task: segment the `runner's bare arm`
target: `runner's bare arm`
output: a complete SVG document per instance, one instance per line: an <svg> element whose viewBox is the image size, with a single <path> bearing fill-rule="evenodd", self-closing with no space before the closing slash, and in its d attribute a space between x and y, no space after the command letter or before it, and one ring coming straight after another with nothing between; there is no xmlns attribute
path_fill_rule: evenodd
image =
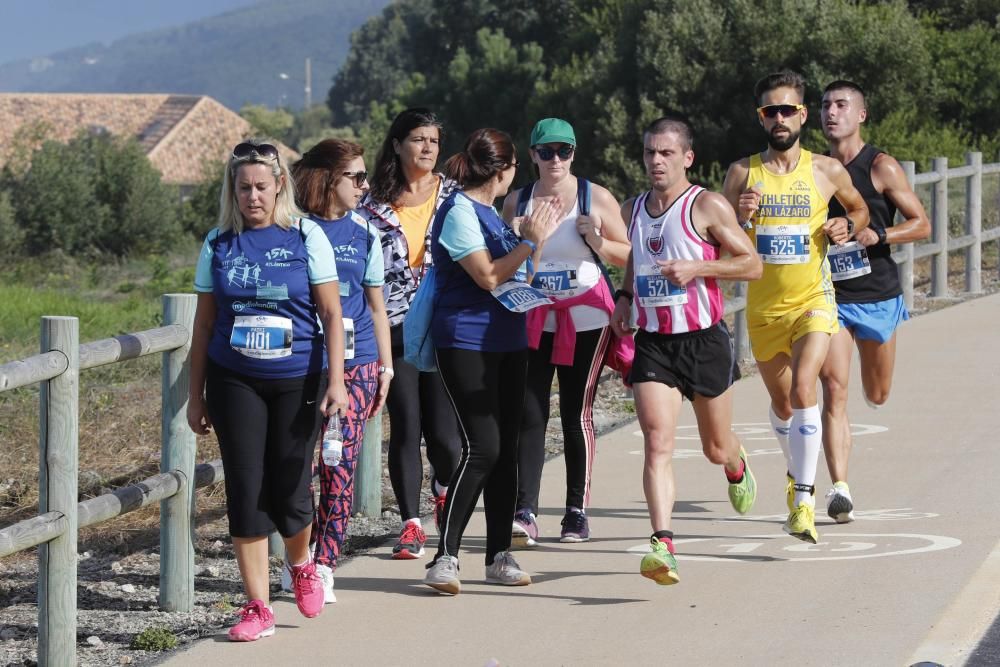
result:
<svg viewBox="0 0 1000 667"><path fill-rule="evenodd" d="M759 205L761 191L755 186L747 188L747 180L749 173L749 160L745 158L731 164L727 172L723 187L723 195L733 209L740 225L744 226L754 215Z"/></svg>
<svg viewBox="0 0 1000 667"><path fill-rule="evenodd" d="M697 231L705 238L716 241L727 255L717 260L706 261L692 260L673 260L659 261L662 274L674 284L683 285L698 277L734 280L756 280L762 275L763 265L748 236L740 229L730 203L721 195L711 192L704 192L695 199L692 218Z"/></svg>
<svg viewBox="0 0 1000 667"><path fill-rule="evenodd" d="M624 266L629 256L630 246L627 237L625 224L621 213L622 209L613 195L604 187L592 183L592 197L591 216L578 216L577 227L589 246L605 261L620 267Z"/></svg>
<svg viewBox="0 0 1000 667"><path fill-rule="evenodd" d="M828 219L823 228L828 237L836 244L844 244L869 224L869 214L867 206L860 194L854 186L849 174L844 166L838 160L825 156L817 155L813 157L815 167L830 184L833 190L832 195L839 201L846 213L845 216ZM847 217L853 224L853 230L849 231Z"/></svg>
<svg viewBox="0 0 1000 667"><path fill-rule="evenodd" d="M895 158L883 153L876 158L872 168L872 180L878 190L893 203L905 220L885 230L885 243L906 243L927 239L931 233L931 226L924 207L910 185L901 166Z"/></svg>

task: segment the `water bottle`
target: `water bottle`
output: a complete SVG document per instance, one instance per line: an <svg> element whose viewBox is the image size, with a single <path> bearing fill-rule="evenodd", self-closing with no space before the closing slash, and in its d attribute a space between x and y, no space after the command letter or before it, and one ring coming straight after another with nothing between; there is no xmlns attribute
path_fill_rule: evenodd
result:
<svg viewBox="0 0 1000 667"><path fill-rule="evenodd" d="M342 457L343 443L339 412L329 417L323 436L321 450L321 457L325 465L331 467L339 465Z"/></svg>

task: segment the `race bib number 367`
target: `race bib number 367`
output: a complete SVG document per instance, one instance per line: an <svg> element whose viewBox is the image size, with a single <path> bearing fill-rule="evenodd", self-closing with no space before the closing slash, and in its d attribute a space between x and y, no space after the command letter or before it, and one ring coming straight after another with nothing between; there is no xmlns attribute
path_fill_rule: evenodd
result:
<svg viewBox="0 0 1000 667"><path fill-rule="evenodd" d="M809 262L810 242L809 229L808 225L768 225L755 227L757 252L765 263L776 264L794 264L805 263Z"/></svg>
<svg viewBox="0 0 1000 667"><path fill-rule="evenodd" d="M292 322L289 318L261 315L235 317L230 342L231 347L244 356L259 359L270 359L290 356L292 352Z"/></svg>

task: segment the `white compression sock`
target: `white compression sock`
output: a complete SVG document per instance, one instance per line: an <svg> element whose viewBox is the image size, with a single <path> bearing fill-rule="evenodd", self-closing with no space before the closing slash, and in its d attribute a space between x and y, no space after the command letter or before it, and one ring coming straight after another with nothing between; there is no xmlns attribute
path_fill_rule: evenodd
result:
<svg viewBox="0 0 1000 667"><path fill-rule="evenodd" d="M810 492L798 489L800 485L813 486L815 482L817 464L822 445L822 425L820 408L816 405L808 408L794 409L789 434L789 448L792 460L790 470L796 482L794 505L804 501L814 503L814 497Z"/></svg>
<svg viewBox="0 0 1000 667"><path fill-rule="evenodd" d="M773 406L769 406L769 419L775 436L778 441L786 461L786 469L791 472L791 461L789 449L789 432L791 420L782 420L774 413Z"/></svg>

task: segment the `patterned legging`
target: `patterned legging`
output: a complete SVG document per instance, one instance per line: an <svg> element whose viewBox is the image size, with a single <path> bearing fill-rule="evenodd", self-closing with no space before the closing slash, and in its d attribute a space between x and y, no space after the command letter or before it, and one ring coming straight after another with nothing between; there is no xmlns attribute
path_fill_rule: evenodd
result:
<svg viewBox="0 0 1000 667"><path fill-rule="evenodd" d="M345 383L348 394L347 414L340 419L343 435L343 453L341 463L332 467L323 464L321 456L318 462L320 482L320 492L319 503L314 516L312 537L315 542L315 561L335 569L346 534L353 503L354 482L356 461L362 445L365 427L378 387L378 361L345 369Z"/></svg>

